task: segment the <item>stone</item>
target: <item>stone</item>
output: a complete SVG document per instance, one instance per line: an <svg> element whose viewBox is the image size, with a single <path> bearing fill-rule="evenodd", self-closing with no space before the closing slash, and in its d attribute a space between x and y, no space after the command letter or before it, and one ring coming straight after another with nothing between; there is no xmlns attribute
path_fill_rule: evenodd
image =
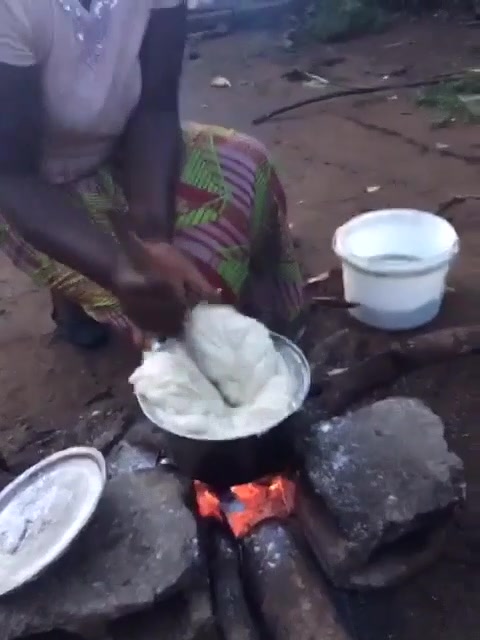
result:
<svg viewBox="0 0 480 640"><path fill-rule="evenodd" d="M386 549L377 551L365 560L359 555L356 543L346 539L338 529L330 513L323 503L312 495L303 482L297 486L296 507L296 514L311 548L324 571L335 586L352 590L380 589L396 585L426 568L439 558L443 552L449 529L448 525L433 527L429 530L421 532L406 544L402 539L395 544L387 545Z"/></svg>
<svg viewBox="0 0 480 640"><path fill-rule="evenodd" d="M43 634L37 634L34 636L30 636L24 640L92 640L89 638L87 639L76 634L72 634L68 632L59 631L55 631ZM105 637L100 640L110 640Z"/></svg>
<svg viewBox="0 0 480 640"><path fill-rule="evenodd" d="M11 640L31 634L48 632L52 630L76 632L84 628L102 625L127 615L147 609L179 592L186 593L206 581L206 570L199 551L196 522L193 513L185 506L182 483L171 473L162 469L120 474L108 482L94 519L66 554L40 578L0 602L0 618L1 640Z"/></svg>
<svg viewBox="0 0 480 640"><path fill-rule="evenodd" d="M141 417L136 420L126 434L125 439L132 446L151 452L157 456L163 452L164 452L164 437L161 430L152 423L146 417Z"/></svg>
<svg viewBox="0 0 480 640"><path fill-rule="evenodd" d="M304 458L304 473L297 496L296 510L312 548L327 574L336 585L361 588L385 586L395 583L431 562L441 551L441 541L455 506L465 498L462 461L448 447L444 437L444 426L440 418L418 400L407 398L388 398L342 417L312 425L302 446ZM405 545L404 540L409 536L411 545ZM383 553L385 547L391 550L390 555Z"/></svg>
<svg viewBox="0 0 480 640"><path fill-rule="evenodd" d="M85 407L84 411L71 422L56 424L44 429L40 424L30 423L24 424L18 428L15 437L5 450L5 461L10 471L16 474L21 473L44 458L66 448L77 446L90 446L100 450L105 456L120 441L134 419L134 411L130 404L119 400L104 400L91 406Z"/></svg>
<svg viewBox="0 0 480 640"><path fill-rule="evenodd" d="M217 631L207 584L203 588L185 595L178 595L171 599L160 604L148 611L124 618L111 625L109 632L110 640L173 640L220 640Z"/></svg>
<svg viewBox="0 0 480 640"><path fill-rule="evenodd" d="M130 473L136 471L155 468L156 464L157 456L153 451L139 447L133 446L126 441L121 441L110 453L107 457L107 467L109 477L113 477L123 473Z"/></svg>
<svg viewBox="0 0 480 640"><path fill-rule="evenodd" d="M339 620L330 596L330 589L318 568L296 539L287 523L274 519L261 522L254 530L242 539L242 563L247 593L257 609L269 636L278 640L312 640L317 638L324 640L347 640L349 636Z"/></svg>

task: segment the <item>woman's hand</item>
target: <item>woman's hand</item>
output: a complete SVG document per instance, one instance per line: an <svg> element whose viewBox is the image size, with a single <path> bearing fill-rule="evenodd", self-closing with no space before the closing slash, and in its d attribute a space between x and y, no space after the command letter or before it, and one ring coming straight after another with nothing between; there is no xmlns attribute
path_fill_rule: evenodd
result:
<svg viewBox="0 0 480 640"><path fill-rule="evenodd" d="M195 266L182 252L166 242L141 239L127 227L125 220L112 215L110 219L125 255L118 266L114 278L114 291L124 312L139 329L157 336L166 337L178 335L181 330L188 308L201 301L217 301L219 293L212 287Z"/></svg>
<svg viewBox="0 0 480 640"><path fill-rule="evenodd" d="M160 337L172 337L177 335L181 332L187 310L187 305L175 292L173 288L159 278L144 274L132 267L130 263L126 262L119 266L115 275L115 293L118 298L122 310L135 326L145 333Z"/></svg>
<svg viewBox="0 0 480 640"><path fill-rule="evenodd" d="M141 245L145 262L145 266L149 273L155 273L163 283L167 284L183 304L195 304L201 301L214 301L218 299L218 294L199 271L193 262L171 244L165 242L143 241L136 239Z"/></svg>

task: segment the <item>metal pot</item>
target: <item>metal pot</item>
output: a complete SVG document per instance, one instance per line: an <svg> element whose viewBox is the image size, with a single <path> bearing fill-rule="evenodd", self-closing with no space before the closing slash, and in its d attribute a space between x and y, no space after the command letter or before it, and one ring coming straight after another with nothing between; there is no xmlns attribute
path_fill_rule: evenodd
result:
<svg viewBox="0 0 480 640"><path fill-rule="evenodd" d="M196 439L177 435L156 422L144 399L137 398L145 416L162 432L167 452L182 474L194 479L200 480L215 488L222 489L260 479L264 476L285 471L295 464L295 459L292 432L299 424L299 412L309 391L310 383L310 368L304 355L296 345L286 338L274 333L270 333L276 348L284 359L296 385L293 395L291 412L284 420L259 435L252 435L241 438L221 440Z"/></svg>

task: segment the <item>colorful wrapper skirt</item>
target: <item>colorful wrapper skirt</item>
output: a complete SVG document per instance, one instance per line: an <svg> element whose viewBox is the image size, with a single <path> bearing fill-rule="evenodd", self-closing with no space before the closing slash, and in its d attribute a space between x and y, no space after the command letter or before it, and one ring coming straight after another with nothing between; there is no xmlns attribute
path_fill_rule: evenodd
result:
<svg viewBox="0 0 480 640"><path fill-rule="evenodd" d="M214 287L222 289L225 302L241 306L244 293L248 287L250 297L258 300L260 306L274 308L274 313L287 321L294 320L302 308L303 296L302 277L294 255L286 214L285 194L273 165L263 145L251 137L218 127L187 124L184 128L186 158L178 189L174 243L194 261ZM132 329L129 320L123 314L117 299L92 281L38 251L24 240L0 214L0 248L18 268L25 272L39 285L60 293L83 307L87 313L99 321L123 330ZM60 187L81 201L101 233L112 233L106 212L125 214L127 206L122 189L106 166L94 175ZM261 239L268 238L270 233L279 235L279 249L267 279L252 275L252 254Z"/></svg>

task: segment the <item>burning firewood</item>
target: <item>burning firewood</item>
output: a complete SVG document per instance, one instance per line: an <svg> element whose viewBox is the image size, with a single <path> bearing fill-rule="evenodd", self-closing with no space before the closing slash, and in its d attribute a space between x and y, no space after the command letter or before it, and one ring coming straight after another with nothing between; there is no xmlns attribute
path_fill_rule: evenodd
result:
<svg viewBox="0 0 480 640"><path fill-rule="evenodd" d="M269 634L276 640L309 640L316 638L327 640L347 640L348 636L336 617L336 613L328 594L328 588L321 574L297 544L286 523L275 520L269 520L261 523L250 533L242 539L242 557L247 588Z"/></svg>
<svg viewBox="0 0 480 640"><path fill-rule="evenodd" d="M312 380L312 395L319 394L319 405L330 415L337 415L342 413L354 402L373 389L391 384L400 377L418 369L455 358L480 352L480 325L452 328L436 331L392 343L388 349L361 362L329 375L318 376Z"/></svg>
<svg viewBox="0 0 480 640"><path fill-rule="evenodd" d="M288 479L280 475L261 479L255 482L236 486L220 493L216 492L201 482L195 481L195 490L199 514L203 517L214 518L228 525L236 537L243 537L260 522L271 517L285 518L289 516L293 509L295 485Z"/></svg>

